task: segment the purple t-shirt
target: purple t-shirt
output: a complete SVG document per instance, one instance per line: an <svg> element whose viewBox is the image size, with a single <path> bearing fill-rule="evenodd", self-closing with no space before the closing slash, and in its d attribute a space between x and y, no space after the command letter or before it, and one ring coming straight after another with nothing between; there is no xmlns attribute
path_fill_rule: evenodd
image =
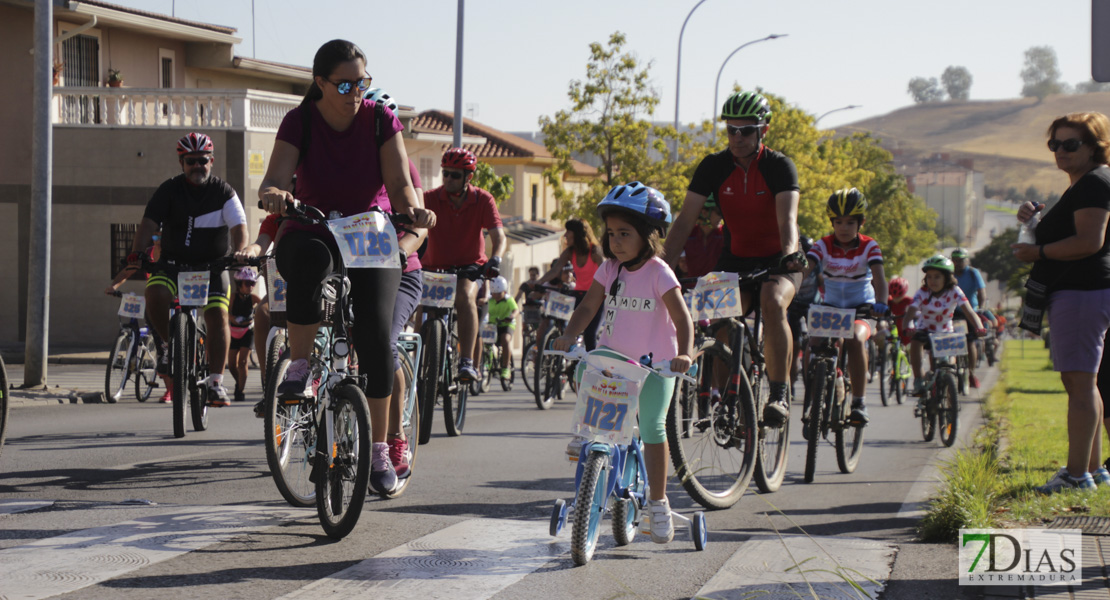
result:
<svg viewBox="0 0 1110 600"><path fill-rule="evenodd" d="M634 359L651 352L655 362L673 359L677 354L677 335L675 326L662 299L663 295L670 290L680 286L674 272L660 258L654 257L636 271L620 270L617 296L608 296L610 285L617 276L619 261L608 259L598 268L593 283L603 286L606 294L602 309L600 345L611 348Z"/></svg>
<svg viewBox="0 0 1110 600"><path fill-rule="evenodd" d="M365 212L376 207L390 211L390 203L381 172L380 155L375 133L376 110L373 101L364 100L352 124L344 132L335 132L325 121L314 102L309 103L308 108L311 118L308 152L303 156L295 172L297 178L296 191L297 199L317 208L326 214L334 210L346 217ZM304 107L298 106L287 113L280 126L276 138L300 149L303 129ZM404 128L388 107L383 109L386 120L382 124L382 141L387 141ZM286 222L286 231L309 228L294 222ZM406 270L413 270L413 256Z"/></svg>

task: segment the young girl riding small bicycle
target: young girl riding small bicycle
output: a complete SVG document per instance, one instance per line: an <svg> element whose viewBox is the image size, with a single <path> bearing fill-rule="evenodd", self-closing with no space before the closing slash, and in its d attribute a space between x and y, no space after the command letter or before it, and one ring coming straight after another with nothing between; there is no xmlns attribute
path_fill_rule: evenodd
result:
<svg viewBox="0 0 1110 600"><path fill-rule="evenodd" d="M663 238L671 221L670 205L660 192L639 182L614 187L598 205L597 212L606 225L601 244L606 260L598 269L588 292L568 323L564 335L555 340L554 349L566 351L599 310L604 310L600 328L599 349L610 349L633 358L651 353L653 361L670 360L671 371L682 373L691 367L693 352L693 324L674 273L661 258ZM639 398L639 424L648 475L651 539L658 544L673 540L674 527L666 492L668 467L665 419L675 384L675 379L652 373L645 382Z"/></svg>

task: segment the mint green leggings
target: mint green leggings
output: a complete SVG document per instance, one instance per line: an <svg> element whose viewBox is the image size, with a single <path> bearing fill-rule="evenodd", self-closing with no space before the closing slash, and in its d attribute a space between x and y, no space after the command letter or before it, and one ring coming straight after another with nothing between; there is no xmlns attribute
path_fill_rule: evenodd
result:
<svg viewBox="0 0 1110 600"><path fill-rule="evenodd" d="M658 444L666 441L665 424L670 401L674 393L676 380L672 377L664 377L653 371L646 379L640 393L639 402L639 427L641 439L648 444ZM628 358L614 351L606 353L607 348L600 347L595 351L604 356L616 358ZM586 367L585 362L581 361L578 366L576 373L577 379L580 383Z"/></svg>

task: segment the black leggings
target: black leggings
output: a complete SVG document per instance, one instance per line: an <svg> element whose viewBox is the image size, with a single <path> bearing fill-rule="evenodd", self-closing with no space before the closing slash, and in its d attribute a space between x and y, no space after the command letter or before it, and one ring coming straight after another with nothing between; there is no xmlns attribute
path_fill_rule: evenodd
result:
<svg viewBox="0 0 1110 600"><path fill-rule="evenodd" d="M393 359L390 331L393 319L395 302L401 278L400 265L393 269L370 268L348 270L348 278L351 283L350 298L354 314L353 341L358 357L360 373L367 375L366 395L372 398L388 397L393 393ZM277 268L287 283L287 321L293 324L308 325L321 321L321 282L332 273L338 257L333 243L319 234L307 231L294 231L283 235L276 249Z"/></svg>

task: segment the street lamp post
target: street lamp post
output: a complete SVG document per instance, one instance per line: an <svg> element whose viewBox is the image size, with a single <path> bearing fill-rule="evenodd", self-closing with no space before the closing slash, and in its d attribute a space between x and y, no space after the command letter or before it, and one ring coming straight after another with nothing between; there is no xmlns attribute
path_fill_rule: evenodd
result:
<svg viewBox="0 0 1110 600"><path fill-rule="evenodd" d="M840 111L848 110L862 107L862 105L849 105L842 107L831 110L824 113L817 118L814 123L814 127L816 128L819 121L830 114Z"/></svg>
<svg viewBox="0 0 1110 600"><path fill-rule="evenodd" d="M789 34L772 34L762 38L750 41L738 47L730 53L723 62L718 72L714 89L714 93L713 108L710 114L714 116L719 108L718 99L719 82L724 69L728 61L741 50L746 47L753 44L765 41L773 40L781 37L785 37Z"/></svg>
<svg viewBox="0 0 1110 600"><path fill-rule="evenodd" d="M690 18L696 9L707 0L700 0L690 11L686 17L680 30L680 34L678 42L678 50L676 64L676 81L674 126L677 132L679 126L679 99L680 87L681 65L681 55L682 41L685 28ZM678 139L672 140L672 161L677 161L678 145Z"/></svg>

